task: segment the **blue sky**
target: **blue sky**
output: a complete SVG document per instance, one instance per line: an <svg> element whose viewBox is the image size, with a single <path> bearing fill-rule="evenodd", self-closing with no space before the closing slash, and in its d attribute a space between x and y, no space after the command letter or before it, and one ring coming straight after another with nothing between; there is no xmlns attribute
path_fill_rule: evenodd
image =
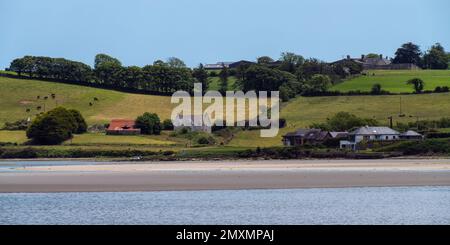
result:
<svg viewBox="0 0 450 245"><path fill-rule="evenodd" d="M355 56L371 52L392 56L396 49L404 42L413 41L425 49L438 41L450 51L450 1L446 0L307 0L228 0L224 1L214 0L77 0L0 0L0 20L2 24L0 35L0 69L7 67L12 59L26 55L39 55L72 59L92 65L96 53L107 53L120 59L124 65L140 65L150 64L155 60L175 56L181 58L190 66L194 66L201 62L207 63L245 59L254 60L257 56L268 55L277 59L282 51L290 51L309 57L314 57L327 61L338 59L347 54Z"/></svg>

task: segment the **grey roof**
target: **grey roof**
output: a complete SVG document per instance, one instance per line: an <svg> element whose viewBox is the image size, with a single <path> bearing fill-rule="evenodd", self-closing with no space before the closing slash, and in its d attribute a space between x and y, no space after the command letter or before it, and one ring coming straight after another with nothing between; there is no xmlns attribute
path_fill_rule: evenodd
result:
<svg viewBox="0 0 450 245"><path fill-rule="evenodd" d="M349 133L345 131L343 132L329 132L329 134L330 134L332 138L341 137L346 137L348 134Z"/></svg>
<svg viewBox="0 0 450 245"><path fill-rule="evenodd" d="M422 136L422 135L412 130L409 130L409 131L402 133L401 136Z"/></svg>
<svg viewBox="0 0 450 245"><path fill-rule="evenodd" d="M388 127L372 127L364 126L366 127L361 127L350 133L352 135L399 135L400 133Z"/></svg>
<svg viewBox="0 0 450 245"><path fill-rule="evenodd" d="M324 131L323 131L320 129L298 129L297 131L288 133L282 137L300 137L309 140L321 140L326 138L328 132Z"/></svg>
<svg viewBox="0 0 450 245"><path fill-rule="evenodd" d="M387 65L391 64L391 62L390 60L378 57L374 58L365 58L363 59L363 63L369 65Z"/></svg>

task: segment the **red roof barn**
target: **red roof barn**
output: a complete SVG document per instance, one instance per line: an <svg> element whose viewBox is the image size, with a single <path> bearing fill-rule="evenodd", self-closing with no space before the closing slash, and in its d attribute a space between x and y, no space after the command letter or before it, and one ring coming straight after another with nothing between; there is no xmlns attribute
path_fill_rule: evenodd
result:
<svg viewBox="0 0 450 245"><path fill-rule="evenodd" d="M105 132L109 135L135 135L140 134L141 130L137 128L135 128L135 122L134 120L124 119L113 119L109 125L109 126Z"/></svg>

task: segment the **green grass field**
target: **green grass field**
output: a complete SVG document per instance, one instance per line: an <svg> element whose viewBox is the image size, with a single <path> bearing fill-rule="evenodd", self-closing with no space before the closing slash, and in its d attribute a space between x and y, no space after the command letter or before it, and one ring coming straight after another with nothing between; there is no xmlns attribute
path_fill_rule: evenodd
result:
<svg viewBox="0 0 450 245"><path fill-rule="evenodd" d="M218 77L210 77L209 80L209 88L207 89L211 90L218 91L220 87L220 78ZM235 89L236 77L232 76L228 78L228 90L230 90L230 91Z"/></svg>
<svg viewBox="0 0 450 245"><path fill-rule="evenodd" d="M407 85L405 82L413 78L421 78L425 83L425 90L433 90L438 86L446 86L450 87L450 70L412 70L414 71L406 70L375 70L373 71L366 71L367 75L358 77L338 84L332 87L330 90L335 91L347 92L352 90L371 91L372 86L377 83L381 84L382 88L387 91L396 93L405 92L412 92L414 91L411 85Z"/></svg>
<svg viewBox="0 0 450 245"><path fill-rule="evenodd" d="M6 122L10 122L31 117L45 109L49 110L57 106L62 106L79 110L85 117L89 124L100 123L106 123L115 118L134 118L146 111L157 113L162 119L170 118L171 110L170 97L164 96L143 95L139 94L132 94L102 89L58 83L34 80L12 79L13 78L0 77L0 128ZM51 99L51 93L56 93L56 99ZM42 110L37 110L37 106L41 106ZM99 101L92 101L95 96ZM46 96L50 97L47 100L42 99ZM26 112L27 107L31 112ZM88 104L92 102L92 107ZM36 98L40 95L40 99Z"/></svg>
<svg viewBox="0 0 450 245"><path fill-rule="evenodd" d="M169 132L164 132L160 135L156 135L148 136L144 135L130 136L126 136L106 135L103 133L87 133L80 135L75 135L72 139L67 141L63 143L63 145L82 146L110 145L113 146L127 146L131 145L142 146L164 146L164 147L185 145L187 140L178 139L174 139L169 137ZM22 144L28 141L25 131L16 131L0 130L0 143L13 143Z"/></svg>
<svg viewBox="0 0 450 245"><path fill-rule="evenodd" d="M26 136L25 131L14 131L0 130L0 143L12 143L21 144L27 142L28 140Z"/></svg>

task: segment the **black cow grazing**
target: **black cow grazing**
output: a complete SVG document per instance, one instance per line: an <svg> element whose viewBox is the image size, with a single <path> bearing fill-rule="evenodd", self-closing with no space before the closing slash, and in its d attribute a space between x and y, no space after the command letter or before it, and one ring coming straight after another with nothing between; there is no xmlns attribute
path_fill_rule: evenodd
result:
<svg viewBox="0 0 450 245"><path fill-rule="evenodd" d="M48 98L48 96L45 96L44 99L47 100Z"/></svg>
<svg viewBox="0 0 450 245"><path fill-rule="evenodd" d="M94 97L94 101L98 101L99 99L96 97Z"/></svg>
<svg viewBox="0 0 450 245"><path fill-rule="evenodd" d="M91 102L90 101L89 106L92 106L94 104Z"/></svg>
<svg viewBox="0 0 450 245"><path fill-rule="evenodd" d="M54 100L56 96L56 94L52 93L51 96Z"/></svg>
<svg viewBox="0 0 450 245"><path fill-rule="evenodd" d="M31 111L28 107L26 110L26 112L30 112Z"/></svg>
<svg viewBox="0 0 450 245"><path fill-rule="evenodd" d="M37 108L37 110L41 110L42 107L41 106L37 106L36 110Z"/></svg>
<svg viewBox="0 0 450 245"><path fill-rule="evenodd" d="M40 96L38 94L37 99L40 99Z"/></svg>

